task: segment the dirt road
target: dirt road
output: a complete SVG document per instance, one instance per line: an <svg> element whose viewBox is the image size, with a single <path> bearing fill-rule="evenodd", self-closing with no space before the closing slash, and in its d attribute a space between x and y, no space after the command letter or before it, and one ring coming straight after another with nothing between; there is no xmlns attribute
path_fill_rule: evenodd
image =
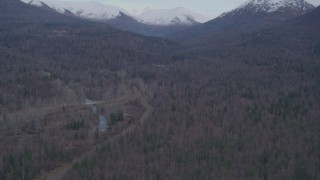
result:
<svg viewBox="0 0 320 180"><path fill-rule="evenodd" d="M107 141L108 142L112 142L125 135L132 132L140 125L144 124L151 116L153 110L152 106L148 103L148 100L146 96L141 96L139 99L141 103L145 110L137 122L129 126L120 133L110 137ZM71 163L65 164L58 168L54 170L44 174L38 177L37 180L61 180L65 176L75 163L80 162L89 154L95 150L97 145L91 148L91 150L86 153L85 153L80 157L74 160ZM116 104L112 101L110 105L114 105ZM119 101L122 103L126 103L126 101ZM97 102L100 103L107 103L105 102Z"/></svg>

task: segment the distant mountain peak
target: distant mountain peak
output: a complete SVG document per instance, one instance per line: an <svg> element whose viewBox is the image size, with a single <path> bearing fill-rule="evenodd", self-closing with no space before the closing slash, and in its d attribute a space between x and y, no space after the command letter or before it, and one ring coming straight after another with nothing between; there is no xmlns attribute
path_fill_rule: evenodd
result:
<svg viewBox="0 0 320 180"><path fill-rule="evenodd" d="M223 14L218 17L218 18L244 15L248 16L255 16L256 14L265 15L269 16L282 21L302 15L315 9L315 8L316 7L304 0L248 0L237 8L231 11L223 13Z"/></svg>
<svg viewBox="0 0 320 180"><path fill-rule="evenodd" d="M71 2L55 0L21 0L24 2L35 6L42 7L46 5L47 6L53 9L58 12L63 14L67 12L71 13L77 16L84 18L96 20L108 20L116 18L122 14L120 13L124 13L127 14L124 10L120 8L115 6L102 4L94 1L86 2Z"/></svg>
<svg viewBox="0 0 320 180"><path fill-rule="evenodd" d="M191 11L185 8L181 7L175 7L177 8L169 9L149 9L138 15L138 19L142 22L147 24L158 25L174 25L178 24L187 25L191 25L205 22L209 20L210 19L206 17L197 13Z"/></svg>
<svg viewBox="0 0 320 180"><path fill-rule="evenodd" d="M284 9L292 9L304 13L310 10L315 8L313 5L304 0L249 0L246 2L237 9L244 9L242 8L256 12L273 12Z"/></svg>

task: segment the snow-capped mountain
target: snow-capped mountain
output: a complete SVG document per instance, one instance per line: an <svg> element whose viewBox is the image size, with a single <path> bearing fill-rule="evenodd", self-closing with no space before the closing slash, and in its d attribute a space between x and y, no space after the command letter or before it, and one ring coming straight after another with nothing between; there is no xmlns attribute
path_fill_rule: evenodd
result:
<svg viewBox="0 0 320 180"><path fill-rule="evenodd" d="M222 15L232 14L232 13L236 14L243 11L255 13L268 13L281 12L285 12L294 13L298 15L301 15L315 8L313 5L304 0L249 0L243 4L239 7L232 11L227 13L225 13Z"/></svg>
<svg viewBox="0 0 320 180"><path fill-rule="evenodd" d="M237 8L229 12L224 13L220 16L212 20L198 26L190 28L178 33L173 33L167 37L174 40L183 41L196 39L197 37L202 37L202 40L197 39L199 41L211 41L213 37L221 37L222 35L255 29L272 25L278 24L282 22L302 15L306 13L315 9L313 5L304 0L249 0Z"/></svg>
<svg viewBox="0 0 320 180"><path fill-rule="evenodd" d="M149 9L137 16L140 21L147 24L158 25L177 25L175 24L191 25L205 22L209 20L210 19L202 15L191 11L181 7L178 8L170 9Z"/></svg>
<svg viewBox="0 0 320 180"><path fill-rule="evenodd" d="M74 16L95 21L103 22L115 28L127 31L129 31L145 35L152 36L162 37L166 35L177 31L181 31L192 26L193 26L210 19L201 15L185 9L183 8L178 8L167 10L153 10L150 8L138 9L134 9L130 12L118 7L110 5L107 5L93 1L74 2L61 0L19 0L23 2L43 9L55 11L69 16Z"/></svg>
<svg viewBox="0 0 320 180"><path fill-rule="evenodd" d="M155 10L148 8L143 10L138 15L134 13L130 13L123 9L115 6L103 4L94 1L72 2L68 1L52 0L20 0L26 3L40 7L48 7L60 13L67 14L72 14L79 17L94 20L113 20L120 16L124 15L135 19L141 23L152 25L163 25L167 26L174 25L192 25L204 22L210 19L195 12L193 12L184 8L177 8L165 10Z"/></svg>
<svg viewBox="0 0 320 180"><path fill-rule="evenodd" d="M49 7L60 13L64 14L65 13L69 14L70 13L79 17L84 18L96 20L109 20L114 19L121 15L122 13L125 14L129 14L124 10L118 7L110 5L107 5L92 1L88 2L74 2L54 0L22 0L23 2L40 7L48 6Z"/></svg>

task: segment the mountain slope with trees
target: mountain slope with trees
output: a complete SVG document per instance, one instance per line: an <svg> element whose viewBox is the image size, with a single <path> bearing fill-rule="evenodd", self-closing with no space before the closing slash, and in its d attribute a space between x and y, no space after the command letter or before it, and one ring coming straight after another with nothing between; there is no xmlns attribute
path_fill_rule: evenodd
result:
<svg viewBox="0 0 320 180"><path fill-rule="evenodd" d="M315 7L306 1L294 0L289 0L284 3L278 3L283 1L281 0L277 0L278 4L274 10L270 11L269 10L274 4L272 0L258 1L253 0L246 2L239 7L229 12L224 13L218 17L212 20L205 23L185 30L181 32L173 33L167 36L170 39L181 42L185 44L191 44L195 42L204 41L208 42L215 41L215 38L218 38L222 36L231 36L235 33L256 29L263 28L280 24L285 21L302 15L305 13L312 11Z"/></svg>
<svg viewBox="0 0 320 180"><path fill-rule="evenodd" d="M156 92L152 100L155 111L152 118L138 130L129 135L123 137L117 142L108 142L101 146L89 157L74 166L72 170L64 179L86 177L97 179L246 179L316 179L320 178L319 169L319 131L319 104L320 76L319 71L320 65L319 54L313 53L313 44L319 42L318 21L318 8L313 11L290 21L284 22L280 28L260 30L243 33L243 37L235 36L230 40L215 46L216 41L212 41L213 46L208 48L208 44L197 49L180 50L180 54L185 56L184 60L169 64L161 71L156 74Z"/></svg>

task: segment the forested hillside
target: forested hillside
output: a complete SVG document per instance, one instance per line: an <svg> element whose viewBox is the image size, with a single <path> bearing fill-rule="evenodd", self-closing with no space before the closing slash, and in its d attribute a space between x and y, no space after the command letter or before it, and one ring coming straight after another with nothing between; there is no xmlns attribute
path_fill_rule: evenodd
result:
<svg viewBox="0 0 320 180"><path fill-rule="evenodd" d="M80 163L74 165L73 171L65 179L73 178L88 177L107 179L319 179L319 159L319 104L320 76L319 72L320 64L316 47L319 37L317 21L311 18L317 18L316 11L285 23L278 29L272 27L250 31L226 38L221 42L213 41L210 46L193 47L176 52L184 56L184 60L164 66L157 73L156 80L156 92L152 99L152 104L155 109L150 121L133 133L123 137L119 141L107 143L101 146L89 157Z"/></svg>
<svg viewBox="0 0 320 180"><path fill-rule="evenodd" d="M43 9L38 9L15 0L1 0L0 6L0 33L0 179L163 179L283 179L320 179L320 94L320 63L319 8L302 16L285 21L276 25L232 33L228 36L222 36L209 43L200 38L187 44L178 44L164 39L147 37L111 28L103 24L84 21Z"/></svg>
<svg viewBox="0 0 320 180"><path fill-rule="evenodd" d="M143 108L139 99L146 88L144 83L154 76L144 69L145 64L155 66L169 63L171 56L167 50L179 49L180 45L161 39L146 37L114 29L102 24L84 21L27 5L17 0L6 0L1 2L0 51L0 114L0 140L0 179L32 179L59 166L63 163L70 162L86 152L91 150L89 145L99 143L95 128L101 116L107 116L116 113L115 123L119 120L123 120L120 125L116 124L108 132L116 134L136 123L142 112ZM86 103L87 98L100 104L98 110L92 112ZM128 113L130 117L121 118L124 111Z"/></svg>

